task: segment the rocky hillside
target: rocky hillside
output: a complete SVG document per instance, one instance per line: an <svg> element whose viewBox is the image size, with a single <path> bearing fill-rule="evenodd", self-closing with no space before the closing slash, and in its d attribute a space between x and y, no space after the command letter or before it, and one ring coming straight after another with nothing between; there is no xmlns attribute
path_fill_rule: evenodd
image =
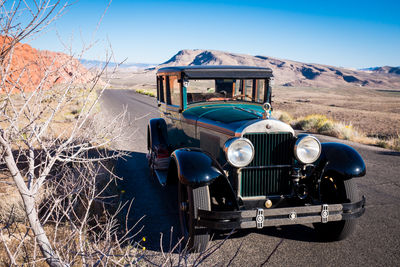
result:
<svg viewBox="0 0 400 267"><path fill-rule="evenodd" d="M1 85L0 91L11 90L14 92L17 90L31 91L36 89L40 85L45 89L49 89L55 84L72 81L75 83L85 83L93 79L94 75L87 70L77 59L63 53L48 51L41 51L33 48L27 44L17 43L14 48L10 62L10 53L7 54L2 69L9 69L5 78L5 84ZM8 37L0 36L0 51L2 55L8 49L11 39Z"/></svg>
<svg viewBox="0 0 400 267"><path fill-rule="evenodd" d="M169 60L159 65L157 68L168 66L189 65L244 65L264 67L268 67L273 70L275 83L276 85L289 86L322 87L328 88L354 86L367 87L395 89L400 89L400 75L392 75L393 73L398 74L399 68L394 68L387 70L383 67L384 70L364 71L360 70L354 70L318 64L310 64L264 56L254 56L242 54L237 54L220 51L208 50L181 50Z"/></svg>
<svg viewBox="0 0 400 267"><path fill-rule="evenodd" d="M390 74L396 75L400 75L400 67L382 66L384 67L377 67L366 69L365 70L377 73Z"/></svg>

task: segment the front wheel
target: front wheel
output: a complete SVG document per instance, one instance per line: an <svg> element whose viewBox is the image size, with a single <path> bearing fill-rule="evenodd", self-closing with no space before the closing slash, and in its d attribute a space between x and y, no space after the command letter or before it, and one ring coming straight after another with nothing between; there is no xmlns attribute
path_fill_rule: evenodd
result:
<svg viewBox="0 0 400 267"><path fill-rule="evenodd" d="M150 172L150 176L153 177L155 176L154 169L155 154L153 150L152 151L152 147L150 135L150 130L148 126L147 133L147 146L148 152L146 155L147 161L148 159L148 164Z"/></svg>
<svg viewBox="0 0 400 267"><path fill-rule="evenodd" d="M180 222L183 238L184 236L184 244L186 244L188 250L194 252L201 252L205 250L209 241L209 233L207 228L198 226L196 225L198 216L198 209L207 210L211 210L210 195L208 186L193 187L179 183L178 193L179 197L179 212Z"/></svg>
<svg viewBox="0 0 400 267"><path fill-rule="evenodd" d="M360 200L359 193L356 183L352 179L343 181L342 179L337 179L334 177L325 177L321 182L321 198L324 203L329 204L342 203L346 203L355 202ZM356 227L356 220L352 219L353 220L347 220L337 221L325 223L313 223L315 229L318 233L321 238L326 241L336 241L345 239L353 233Z"/></svg>

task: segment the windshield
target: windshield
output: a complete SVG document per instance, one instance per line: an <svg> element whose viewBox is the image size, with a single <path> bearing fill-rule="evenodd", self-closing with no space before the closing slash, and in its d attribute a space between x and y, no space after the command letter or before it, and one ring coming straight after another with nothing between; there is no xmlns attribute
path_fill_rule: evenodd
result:
<svg viewBox="0 0 400 267"><path fill-rule="evenodd" d="M229 101L236 100L254 102L262 103L266 102L267 97L265 97L266 91L266 79L211 79L209 80L189 80L185 82L185 84L187 95L187 104L198 102L213 101Z"/></svg>

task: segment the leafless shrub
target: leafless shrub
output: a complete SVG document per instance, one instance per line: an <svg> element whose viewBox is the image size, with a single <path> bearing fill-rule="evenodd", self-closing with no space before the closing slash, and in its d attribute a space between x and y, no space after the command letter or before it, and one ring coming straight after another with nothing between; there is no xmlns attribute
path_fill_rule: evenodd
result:
<svg viewBox="0 0 400 267"><path fill-rule="evenodd" d="M115 192L110 191L116 179L108 163L124 154L120 151L109 151L110 144L121 136L124 113L103 124L99 123L98 102L106 86L100 80L101 71L95 74L75 70L79 67L79 62L71 56L60 55L39 57L33 62L15 62L15 54L19 52L20 42L41 32L48 25L62 14L68 6L68 2L49 1L1 1L0 6L0 24L3 41L0 45L0 159L12 180L7 181L17 189L23 204L24 217L15 220L14 206L9 207L9 218L2 218L0 232L2 241L9 265L38 264L46 263L52 266L61 266L78 264L107 265L118 244L128 244L132 236L127 228L121 235L118 220L123 204L117 202ZM31 73L33 66L41 70L37 76ZM85 47L79 57L91 46Z"/></svg>
<svg viewBox="0 0 400 267"><path fill-rule="evenodd" d="M149 263L153 265L194 266L200 265L224 243L219 242L200 255L191 255L184 249L180 249L180 243L170 246L169 252L162 252L160 257L153 257L144 250L141 242L134 241L141 229L128 226L129 210L133 202L121 203L116 182L118 178L113 173L113 161L125 153L111 150L111 144L123 134L125 112L104 121L103 114L99 113L99 100L107 85L100 81L101 74L107 67L95 74L73 71L78 67L75 57L58 55L44 58L38 57L35 62L26 62L16 67L14 57L21 41L42 32L44 28L61 15L69 5L68 2L46 0L29 2L21 0L0 2L0 34L4 37L0 47L0 163L3 176L0 181L9 186L6 191L0 183L2 200L8 203L12 197L18 205L2 205L8 209L0 219L0 241L4 249L0 251L1 262L6 265L29 265L72 266L78 265L101 266L123 266ZM40 66L42 72L34 77L30 72L33 65ZM92 45L87 45L80 54L75 56L79 58ZM10 192L13 186L14 194Z"/></svg>

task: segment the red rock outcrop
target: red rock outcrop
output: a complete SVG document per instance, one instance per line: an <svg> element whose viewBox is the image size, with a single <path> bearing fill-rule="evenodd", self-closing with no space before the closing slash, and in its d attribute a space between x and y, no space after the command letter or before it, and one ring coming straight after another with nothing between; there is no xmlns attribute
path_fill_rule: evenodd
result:
<svg viewBox="0 0 400 267"><path fill-rule="evenodd" d="M90 72L76 59L64 53L48 51L41 51L34 48L27 44L19 43L15 44L13 49L5 53L10 46L12 39L9 37L0 36L0 57L1 63L0 78L6 82L0 82L0 92L10 91L15 93L22 90L26 92L39 89L48 89L56 84L63 83L87 83L95 76Z"/></svg>

